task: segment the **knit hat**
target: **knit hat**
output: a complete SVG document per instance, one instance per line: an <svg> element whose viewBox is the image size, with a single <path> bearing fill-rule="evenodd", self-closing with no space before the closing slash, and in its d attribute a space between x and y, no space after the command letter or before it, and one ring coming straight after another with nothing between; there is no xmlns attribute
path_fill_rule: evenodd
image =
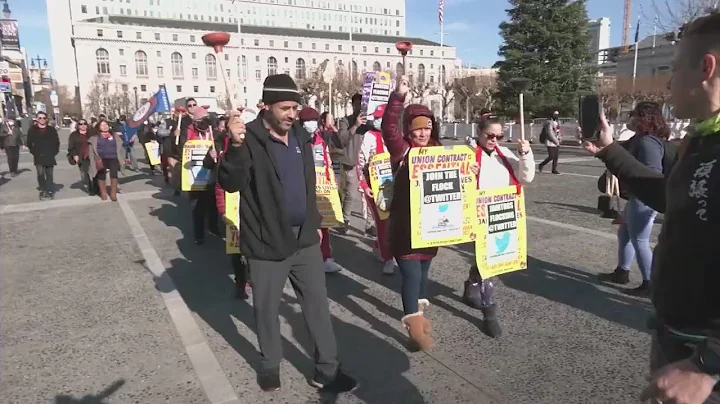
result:
<svg viewBox="0 0 720 404"><path fill-rule="evenodd" d="M198 121L202 120L208 116L208 110L204 108L195 108L193 112L192 117L193 121Z"/></svg>
<svg viewBox="0 0 720 404"><path fill-rule="evenodd" d="M318 112L318 111L311 107L303 107L300 111L298 115L300 121L302 122L315 121L319 120L320 116Z"/></svg>
<svg viewBox="0 0 720 404"><path fill-rule="evenodd" d="M432 121L429 117L423 116L415 116L410 123L408 130L411 132L415 130L428 128L432 129Z"/></svg>
<svg viewBox="0 0 720 404"><path fill-rule="evenodd" d="M284 101L294 101L300 104L302 100L296 84L290 76L285 74L268 75L263 84L263 90L262 101L264 104L269 105Z"/></svg>

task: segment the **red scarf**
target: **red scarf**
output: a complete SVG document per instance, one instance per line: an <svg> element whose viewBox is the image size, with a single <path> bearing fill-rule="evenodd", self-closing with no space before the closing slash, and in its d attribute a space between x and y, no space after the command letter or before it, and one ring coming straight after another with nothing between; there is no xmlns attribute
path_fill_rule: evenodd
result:
<svg viewBox="0 0 720 404"><path fill-rule="evenodd" d="M379 154L384 152L384 145L382 140L382 136L381 132L373 129L367 131L370 133L375 137L376 145L376 149L375 154Z"/></svg>
<svg viewBox="0 0 720 404"><path fill-rule="evenodd" d="M502 153L498 146L497 148L496 146L495 151L508 171L510 176L511 184L516 186L518 196L521 192L522 187L518 180L510 163L507 159ZM480 168L481 166L482 155L484 154L484 149L478 146L476 150L476 162ZM479 180L480 176L478 172L477 181L476 183L479 190Z"/></svg>
<svg viewBox="0 0 720 404"><path fill-rule="evenodd" d="M322 145L324 165L327 180L329 181L331 180L330 173L330 162L326 146L321 134L320 130L316 130L314 133L314 137L313 146Z"/></svg>

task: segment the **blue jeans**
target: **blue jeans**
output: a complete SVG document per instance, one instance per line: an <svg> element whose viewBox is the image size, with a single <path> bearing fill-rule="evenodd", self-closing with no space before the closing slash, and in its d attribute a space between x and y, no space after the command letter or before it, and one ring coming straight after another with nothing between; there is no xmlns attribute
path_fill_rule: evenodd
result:
<svg viewBox="0 0 720 404"><path fill-rule="evenodd" d="M624 223L619 227L617 235L618 239L618 267L627 271L629 271L632 260L637 254L637 261L644 281L650 281L652 262L652 252L649 241L653 225L657 212L640 201L635 198L631 197L626 204L623 215L624 219Z"/></svg>
<svg viewBox="0 0 720 404"><path fill-rule="evenodd" d="M418 299L426 298L426 291L428 280L429 269L433 259L421 260L409 260L396 258L397 263L402 277L401 296L405 315L417 313L419 309Z"/></svg>

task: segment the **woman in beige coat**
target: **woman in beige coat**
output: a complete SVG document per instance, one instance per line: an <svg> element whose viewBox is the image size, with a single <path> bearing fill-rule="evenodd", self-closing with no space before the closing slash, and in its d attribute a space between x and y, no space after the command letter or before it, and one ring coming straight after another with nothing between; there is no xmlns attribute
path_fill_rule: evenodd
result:
<svg viewBox="0 0 720 404"><path fill-rule="evenodd" d="M113 202L117 200L118 181L118 172L123 170L121 162L124 155L123 141L119 134L113 134L107 121L102 120L96 125L97 135L93 136L88 139L89 146L89 158L90 162L89 175L97 181L99 193L103 200L107 200L106 176L109 172L110 180L110 198Z"/></svg>

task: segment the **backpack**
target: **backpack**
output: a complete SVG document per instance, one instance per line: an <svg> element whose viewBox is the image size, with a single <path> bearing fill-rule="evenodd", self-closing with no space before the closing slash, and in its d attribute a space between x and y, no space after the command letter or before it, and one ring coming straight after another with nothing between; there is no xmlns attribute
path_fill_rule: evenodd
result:
<svg viewBox="0 0 720 404"><path fill-rule="evenodd" d="M538 139L541 144L542 144L546 143L548 139L547 132L549 126L546 122L546 124L544 124Z"/></svg>

